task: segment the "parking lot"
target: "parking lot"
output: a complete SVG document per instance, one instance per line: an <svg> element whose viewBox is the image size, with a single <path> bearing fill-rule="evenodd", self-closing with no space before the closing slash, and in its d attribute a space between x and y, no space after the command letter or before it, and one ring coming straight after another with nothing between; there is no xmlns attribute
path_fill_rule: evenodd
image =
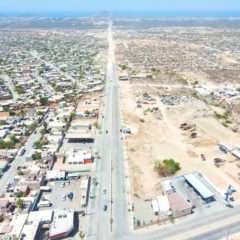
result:
<svg viewBox="0 0 240 240"><path fill-rule="evenodd" d="M64 139L63 144L60 150L60 152L64 153L65 151L73 148L77 149L86 150L90 150L94 148L94 142L90 143L86 143L74 142L69 142L69 140L68 139Z"/></svg>
<svg viewBox="0 0 240 240"><path fill-rule="evenodd" d="M170 179L171 181L171 186L188 202L192 205L192 214L182 217L183 218L188 218L202 216L208 216L220 211L226 209L226 204L224 199L216 190L205 178L201 173L196 173L201 181L207 187L213 192L215 200L211 202L207 202L203 200L197 192L188 184L183 176L174 177ZM141 225L152 223L157 221L161 217L154 215L151 204L151 199L144 199L137 196L133 196L134 204L134 214L135 220L140 221Z"/></svg>
<svg viewBox="0 0 240 240"><path fill-rule="evenodd" d="M63 182L51 182L49 186L52 188L52 192L44 192L42 195L41 200L44 199L49 200L52 204L50 208L55 209L72 209L76 211L78 211L82 210L81 203L81 190L80 186L81 182L81 179L78 179L74 180L66 181L64 185L63 186Z"/></svg>

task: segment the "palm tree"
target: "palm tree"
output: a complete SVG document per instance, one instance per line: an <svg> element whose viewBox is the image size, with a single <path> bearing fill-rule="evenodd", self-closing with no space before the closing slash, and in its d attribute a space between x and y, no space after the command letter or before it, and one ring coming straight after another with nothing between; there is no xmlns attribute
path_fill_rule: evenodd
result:
<svg viewBox="0 0 240 240"><path fill-rule="evenodd" d="M81 239L82 240L85 238L85 235L82 231L82 230L79 232L79 236Z"/></svg>

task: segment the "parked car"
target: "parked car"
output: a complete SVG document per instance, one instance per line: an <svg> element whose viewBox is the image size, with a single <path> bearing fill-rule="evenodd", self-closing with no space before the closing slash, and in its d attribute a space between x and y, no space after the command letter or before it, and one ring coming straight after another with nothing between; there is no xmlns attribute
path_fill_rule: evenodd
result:
<svg viewBox="0 0 240 240"><path fill-rule="evenodd" d="M72 201L73 197L73 192L69 192L67 195L69 199L70 198Z"/></svg>

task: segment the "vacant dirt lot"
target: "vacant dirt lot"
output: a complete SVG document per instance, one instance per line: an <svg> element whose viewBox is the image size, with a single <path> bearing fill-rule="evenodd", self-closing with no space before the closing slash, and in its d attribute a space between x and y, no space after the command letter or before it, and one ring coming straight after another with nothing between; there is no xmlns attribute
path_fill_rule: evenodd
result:
<svg viewBox="0 0 240 240"><path fill-rule="evenodd" d="M214 117L213 111L204 103L189 96L184 96L183 91L178 89L182 96L180 104L174 105L167 105L162 102L163 94L168 95L175 93L176 90L162 89L149 86L142 86L126 81L121 83L122 105L125 125L132 128L133 134L126 138L129 162L129 169L130 173L132 190L133 194L138 195L144 198L151 198L162 192L160 186L160 177L154 172L153 168L155 160L162 160L168 158L172 158L181 163L181 169L177 174L179 175L199 170L205 174L217 187L220 191L224 192L230 183L240 192L238 173L240 170L236 166L238 162L232 155L222 153L218 148L217 144L221 142L233 147L240 141L240 136L220 124ZM226 160L224 164L217 168L212 160L217 157ZM181 123L186 123L193 126L192 131L188 130L185 131L179 128ZM192 139L190 136L192 132L197 132L197 138ZM203 161L199 155L205 154L206 161Z"/></svg>

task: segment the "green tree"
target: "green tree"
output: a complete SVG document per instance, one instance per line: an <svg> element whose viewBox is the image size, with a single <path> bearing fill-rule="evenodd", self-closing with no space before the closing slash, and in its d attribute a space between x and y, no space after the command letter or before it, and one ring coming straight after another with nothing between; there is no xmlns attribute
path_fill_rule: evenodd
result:
<svg viewBox="0 0 240 240"><path fill-rule="evenodd" d="M16 202L16 204L18 208L18 209L22 208L23 204L23 200L20 198L18 198Z"/></svg>
<svg viewBox="0 0 240 240"><path fill-rule="evenodd" d="M76 118L76 114L77 113L73 112L71 114L71 119L75 119Z"/></svg>
<svg viewBox="0 0 240 240"><path fill-rule="evenodd" d="M19 191L21 192L17 192L17 198L19 198L23 197L23 192Z"/></svg>
<svg viewBox="0 0 240 240"><path fill-rule="evenodd" d="M42 136L46 134L46 132L45 128L44 128L40 130L40 132Z"/></svg>
<svg viewBox="0 0 240 240"><path fill-rule="evenodd" d="M33 123L26 128L30 131L34 131L38 125L35 121L34 123Z"/></svg>
<svg viewBox="0 0 240 240"><path fill-rule="evenodd" d="M41 97L40 99L40 103L43 107L44 106L48 105L49 101L48 103L48 97Z"/></svg>
<svg viewBox="0 0 240 240"><path fill-rule="evenodd" d="M42 156L41 157L41 153L34 153L33 155L33 159L36 160L41 160Z"/></svg>
<svg viewBox="0 0 240 240"><path fill-rule="evenodd" d="M42 147L42 143L40 141L36 141L34 144L35 148L37 149L41 149Z"/></svg>
<svg viewBox="0 0 240 240"><path fill-rule="evenodd" d="M48 124L45 120L43 123L43 125L45 130L47 130Z"/></svg>

